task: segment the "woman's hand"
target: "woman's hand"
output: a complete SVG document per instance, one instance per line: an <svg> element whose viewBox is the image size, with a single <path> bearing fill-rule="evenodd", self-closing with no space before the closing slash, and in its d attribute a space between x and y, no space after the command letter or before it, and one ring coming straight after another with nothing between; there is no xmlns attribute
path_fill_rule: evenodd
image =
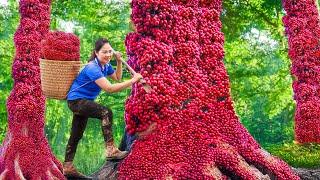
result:
<svg viewBox="0 0 320 180"><path fill-rule="evenodd" d="M139 80L143 78L141 74L139 73L135 73L132 79L134 83L138 82Z"/></svg>
<svg viewBox="0 0 320 180"><path fill-rule="evenodd" d="M121 62L122 57L122 53L117 51L115 51L114 54L115 58L117 62Z"/></svg>

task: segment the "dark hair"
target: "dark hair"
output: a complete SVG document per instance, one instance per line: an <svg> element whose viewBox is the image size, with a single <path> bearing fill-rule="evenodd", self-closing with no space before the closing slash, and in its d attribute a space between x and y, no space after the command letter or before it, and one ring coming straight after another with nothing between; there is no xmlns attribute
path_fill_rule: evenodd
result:
<svg viewBox="0 0 320 180"><path fill-rule="evenodd" d="M109 45L109 41L107 39L103 38L99 38L95 43L95 47L93 51L92 52L91 56L88 61L89 62L95 59L96 57L95 51L96 52L101 51L99 50L103 47L102 46L108 43Z"/></svg>

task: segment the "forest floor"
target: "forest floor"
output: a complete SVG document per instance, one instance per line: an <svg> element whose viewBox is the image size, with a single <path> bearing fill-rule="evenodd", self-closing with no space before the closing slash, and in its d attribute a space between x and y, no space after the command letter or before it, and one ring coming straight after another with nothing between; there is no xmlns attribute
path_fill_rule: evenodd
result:
<svg viewBox="0 0 320 180"><path fill-rule="evenodd" d="M293 168L296 173L303 179L301 180L320 180L320 169L314 169L298 168Z"/></svg>

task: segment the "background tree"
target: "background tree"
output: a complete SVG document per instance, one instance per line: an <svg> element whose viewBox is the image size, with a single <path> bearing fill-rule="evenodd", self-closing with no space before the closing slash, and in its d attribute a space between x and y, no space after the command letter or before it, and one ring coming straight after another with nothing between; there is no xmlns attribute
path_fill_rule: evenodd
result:
<svg viewBox="0 0 320 180"><path fill-rule="evenodd" d="M319 91L320 93L319 85L320 81L319 62L320 55L319 44L320 30L319 13L315 0L297 1L284 0L283 5L287 13L283 20L284 24L286 27L286 32L289 42L289 51L288 53L292 62L291 72L295 79L293 83L294 97L297 103L297 108L295 112L295 134L296 140L300 143L320 143L320 137L319 114L320 116L319 107Z"/></svg>
<svg viewBox="0 0 320 180"><path fill-rule="evenodd" d="M221 31L220 13L222 12L222 1L189 1L175 0L171 1L145 0L132 1L132 19L136 27L137 31L128 35L126 39L127 54L130 56L129 60L144 77L154 90L150 93L146 93L141 85L135 84L126 104L126 126L129 134L137 134L138 138L133 144L130 155L122 161L119 170L119 179L144 179L148 178L157 179L226 179L235 177L243 179L299 179L284 162L268 153L260 147L241 124L233 109L233 103L230 94L229 78L226 72L223 61L224 53L224 37ZM143 137L139 133L144 133Z"/></svg>
<svg viewBox="0 0 320 180"><path fill-rule="evenodd" d="M41 89L39 60L40 58L40 43L44 36L49 32L50 22L50 13L51 5L50 1L40 1L36 2L27 0L19 2L19 11L21 15L19 25L14 35L14 44L16 49L12 66L12 77L14 80L13 88L7 100L8 120L8 129L5 140L0 148L0 179L64 179L61 163L56 159L49 147L49 144L45 136L44 129L45 98Z"/></svg>
<svg viewBox="0 0 320 180"><path fill-rule="evenodd" d="M283 13L281 5L278 1L243 1L225 0L224 5L225 10L222 15L223 29L226 39L225 49L226 53L225 62L231 82L232 92L232 96L234 100L237 113L241 118L241 120L258 142L264 145L273 144L281 142L288 142L292 141L293 133L293 122L292 120L294 107L294 103L292 99L292 94L290 70L290 62L287 56L286 40L283 31L284 31L281 20Z"/></svg>

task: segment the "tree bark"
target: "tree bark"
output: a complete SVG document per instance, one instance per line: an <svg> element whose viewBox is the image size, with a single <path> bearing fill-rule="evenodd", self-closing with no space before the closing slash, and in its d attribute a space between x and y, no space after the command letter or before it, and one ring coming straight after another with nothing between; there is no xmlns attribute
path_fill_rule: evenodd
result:
<svg viewBox="0 0 320 180"><path fill-rule="evenodd" d="M134 67L136 71L142 73L147 82L153 89L151 93L146 93L140 84L134 85L131 95L126 103L126 128L129 134L143 134L135 142L128 157L120 164L118 178L123 179L226 179L230 178L252 180L261 179L300 179L285 162L273 156L261 148L240 122L234 110L230 90L229 78L223 62L224 54L224 36L221 30L220 14L222 13L222 1L218 0L211 1L193 0L188 1L182 0L132 0L132 20L136 27L137 31L128 35L126 39L127 54L129 55L129 63Z"/></svg>
<svg viewBox="0 0 320 180"><path fill-rule="evenodd" d="M285 31L288 38L289 48L288 54L292 62L291 72L294 77L293 85L294 97L297 105L295 115L295 138L298 143L320 143L320 111L319 113L320 106L319 93L320 73L319 68L320 50L318 41L320 37L320 27L319 14L315 0L282 0L283 6L286 12L286 16L284 16L283 21L285 27Z"/></svg>
<svg viewBox="0 0 320 180"><path fill-rule="evenodd" d="M117 180L118 176L118 171L119 165L122 161L107 161L98 171L91 175L91 177L95 180L103 180L108 179L113 180ZM295 173L303 180L319 180L320 178L320 169L316 169L296 168L292 168ZM132 149L128 148L131 147L133 142L135 138L130 136L126 133L122 141L120 146L121 150L126 150L130 151ZM241 177L234 176L230 174L229 179L232 180L236 180L240 178ZM276 180L276 178L270 174L272 177L269 176L271 180ZM268 173L267 171L269 170L265 169L261 169L262 172Z"/></svg>
<svg viewBox="0 0 320 180"><path fill-rule="evenodd" d="M8 121L8 131L5 140L0 149L0 179L5 180L17 180L60 179L64 179L62 172L62 166L52 153L44 132L44 128L45 122L44 118L45 106L45 99L41 89L39 60L40 56L41 41L48 32L50 25L50 0L19 0L20 23L14 36L14 41L16 50L12 68L12 76L14 80L14 86L7 101Z"/></svg>

